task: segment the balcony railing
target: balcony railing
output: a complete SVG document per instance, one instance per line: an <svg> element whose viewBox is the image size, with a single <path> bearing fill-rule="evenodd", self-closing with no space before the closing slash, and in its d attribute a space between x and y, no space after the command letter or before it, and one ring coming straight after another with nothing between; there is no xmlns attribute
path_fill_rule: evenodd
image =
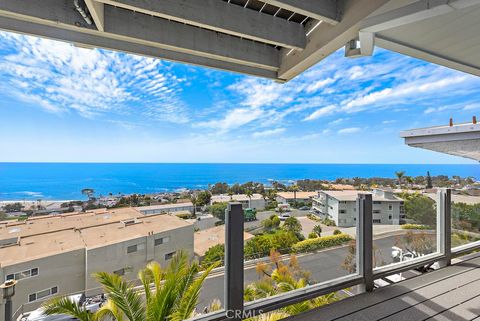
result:
<svg viewBox="0 0 480 321"><path fill-rule="evenodd" d="M239 320L275 310L329 293L356 286L362 291L374 291L374 280L382 278L438 262L441 267L450 265L452 256L457 256L480 248L480 240L452 248L451 189L440 189L436 196L436 214L435 233L436 243L433 252L413 259L377 267L374 266L374 247L372 213L373 202L371 194L360 194L357 200L356 237L356 272L352 274L327 281L322 282L299 289L247 303L244 302L244 245L243 235L244 229L242 207L240 203L230 203L226 213L225 290L224 309L197 317L193 320Z"/></svg>

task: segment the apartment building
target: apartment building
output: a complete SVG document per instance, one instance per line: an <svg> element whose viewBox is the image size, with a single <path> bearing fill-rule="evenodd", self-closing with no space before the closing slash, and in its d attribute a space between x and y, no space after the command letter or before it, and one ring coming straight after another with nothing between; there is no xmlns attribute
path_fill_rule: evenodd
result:
<svg viewBox="0 0 480 321"><path fill-rule="evenodd" d="M403 200L395 196L393 191L388 190L376 189L370 192L352 190L338 191L329 191L331 190L320 191L318 197L313 198L313 209L323 218L328 218L334 220L336 225L340 227L350 227L356 225L356 203L359 193L366 194L372 194L373 208L373 224L390 224L395 225L402 224L405 218Z"/></svg>
<svg viewBox="0 0 480 321"><path fill-rule="evenodd" d="M252 208L258 210L265 210L266 201L261 194L254 193L250 198L245 194L241 194L227 195L223 194L217 195L212 195L210 202L211 204L225 202L240 202L243 208Z"/></svg>
<svg viewBox="0 0 480 321"><path fill-rule="evenodd" d="M142 213L142 214L147 215L163 214L168 213L173 213L183 211L188 211L193 214L193 204L190 202L183 202L181 203L177 203L167 204L155 205L138 207L134 208Z"/></svg>
<svg viewBox="0 0 480 321"><path fill-rule="evenodd" d="M22 222L4 223L0 225L0 278L2 282L11 279L17 279L16 293L13 299L13 311L20 309L27 311L36 309L46 300L56 295L64 295L76 293L84 293L88 296L101 293L101 289L92 276L94 272L103 271L120 274L129 279L136 279L137 272L151 261L158 261L163 267L181 249L193 258L193 225L172 215L152 215L146 216L131 207L112 210L97 210L85 213L66 214L32 219ZM4 314L4 302L0 300L0 315Z"/></svg>

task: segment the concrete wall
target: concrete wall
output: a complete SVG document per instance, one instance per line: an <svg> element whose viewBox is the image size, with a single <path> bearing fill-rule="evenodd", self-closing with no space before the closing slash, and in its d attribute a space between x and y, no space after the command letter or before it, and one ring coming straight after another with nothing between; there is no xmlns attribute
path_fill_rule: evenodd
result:
<svg viewBox="0 0 480 321"><path fill-rule="evenodd" d="M67 252L39 259L4 267L0 269L0 279L3 283L8 274L24 271L34 268L38 268L39 273L35 276L19 280L16 286L16 293L12 300L13 308L14 313L24 304L25 311L29 311L37 309L44 301L52 297L48 297L28 304L29 299L29 295L56 286L58 287L58 295L64 295L83 291L85 284L85 249L80 249L69 252ZM0 300L0 320L3 320L4 312L4 299Z"/></svg>
<svg viewBox="0 0 480 321"><path fill-rule="evenodd" d="M98 289L98 283L91 275L96 272L103 271L112 273L123 269L125 279L133 280L137 278L138 271L142 269L151 261L156 261L160 263L163 268L169 263L165 259L166 254L183 250L193 259L193 225L177 229L148 236L138 238L106 246L89 249L87 251L87 289L92 289L85 293L89 296L101 293L101 289ZM155 239L169 237L168 243L158 245L154 245ZM137 245L137 252L127 253L127 247Z"/></svg>

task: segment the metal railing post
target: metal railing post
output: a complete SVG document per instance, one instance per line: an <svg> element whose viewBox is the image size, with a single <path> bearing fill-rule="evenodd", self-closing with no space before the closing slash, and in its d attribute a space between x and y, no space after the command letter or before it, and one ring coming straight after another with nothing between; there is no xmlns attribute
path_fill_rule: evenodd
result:
<svg viewBox="0 0 480 321"><path fill-rule="evenodd" d="M359 194L357 201L358 214L357 225L358 223L356 240L357 265L358 273L364 278L364 283L358 287L361 292L369 292L373 291L373 233L372 194Z"/></svg>
<svg viewBox="0 0 480 321"><path fill-rule="evenodd" d="M225 308L228 318L232 320L242 320L244 305L244 218L244 213L241 203L229 203L226 213L225 220L225 284Z"/></svg>
<svg viewBox="0 0 480 321"><path fill-rule="evenodd" d="M446 188L442 188L437 191L437 247L437 251L441 253L445 258L439 262L441 267L445 266L449 266L451 263L451 189Z"/></svg>

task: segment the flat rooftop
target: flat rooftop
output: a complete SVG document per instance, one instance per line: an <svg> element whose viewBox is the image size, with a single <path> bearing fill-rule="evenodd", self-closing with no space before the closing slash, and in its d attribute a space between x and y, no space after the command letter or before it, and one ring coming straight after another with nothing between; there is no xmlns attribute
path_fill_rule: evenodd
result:
<svg viewBox="0 0 480 321"><path fill-rule="evenodd" d="M455 124L451 126L438 126L406 130L400 133L400 137L405 138L405 144L410 146L462 157L480 161L480 124L476 123L464 123L460 124Z"/></svg>
<svg viewBox="0 0 480 321"><path fill-rule="evenodd" d="M119 208L112 210L101 209L93 211L55 215L49 215L32 217L24 221L15 221L0 225L0 240L5 238L29 236L68 229L76 228L79 229L116 222L129 219L135 218L141 215L138 211L132 208Z"/></svg>
<svg viewBox="0 0 480 321"><path fill-rule="evenodd" d="M212 203L219 202L229 202L233 200L234 201L249 201L249 197L245 194L235 194L231 196L229 195L220 194L222 195L212 195L211 200ZM263 195L256 193L255 193L251 196L251 200L259 200L263 199Z"/></svg>
<svg viewBox="0 0 480 321"><path fill-rule="evenodd" d="M190 202L184 202L180 203L164 204L145 206L139 207L135 207L136 210L140 211L155 210L166 211L166 212L171 209L177 209L187 207L193 207L193 204Z"/></svg>
<svg viewBox="0 0 480 321"><path fill-rule="evenodd" d="M298 199L305 199L312 198L316 196L318 196L318 192L307 192L297 191L296 194L296 196L294 192L279 192L278 191L277 196L288 200L292 200L296 197Z"/></svg>
<svg viewBox="0 0 480 321"><path fill-rule="evenodd" d="M88 213L72 215L75 219L77 226L67 219L67 223L62 229L58 223L59 218L55 216L33 221L25 225L16 225L5 228L12 233L4 234L1 240L3 245L0 249L0 266L5 266L80 249L92 249L128 240L147 236L151 233L155 234L193 225L173 215L166 214L145 216L132 208L123 208L96 215L108 216L108 218L92 219L92 213ZM56 228L42 231L42 228L49 226L49 220Z"/></svg>
<svg viewBox="0 0 480 321"><path fill-rule="evenodd" d="M199 231L194 233L194 254L200 257L203 257L208 249L213 246L219 244L225 244L225 226L221 225L215 227ZM244 232L244 242L254 237L251 233Z"/></svg>
<svg viewBox="0 0 480 321"><path fill-rule="evenodd" d="M401 202L404 200L394 195L391 197L385 197L378 194L374 192L368 191L352 190L338 191L324 190L320 192L327 194L327 195L340 201L356 201L359 194L368 194L372 195L372 200L375 201Z"/></svg>

